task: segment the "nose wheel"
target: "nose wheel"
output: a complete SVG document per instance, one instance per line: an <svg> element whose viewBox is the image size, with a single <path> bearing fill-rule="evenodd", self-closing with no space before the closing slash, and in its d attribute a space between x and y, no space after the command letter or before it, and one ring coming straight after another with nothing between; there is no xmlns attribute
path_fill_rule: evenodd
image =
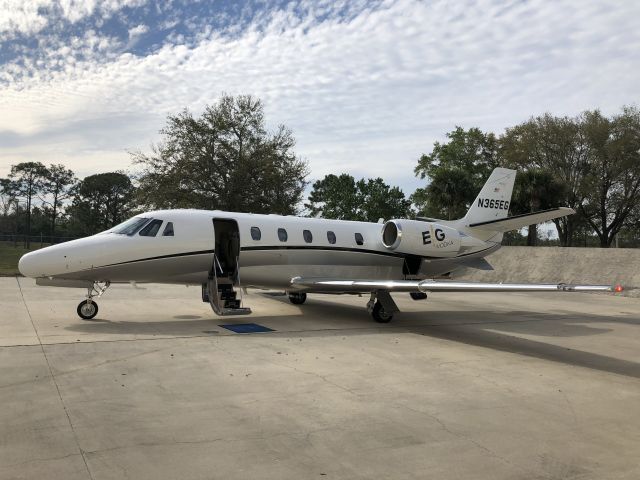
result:
<svg viewBox="0 0 640 480"><path fill-rule="evenodd" d="M98 307L97 303L90 299L88 299L83 301L78 305L77 309L77 313L82 319L87 320L93 319L97 315L98 311Z"/></svg>
<svg viewBox="0 0 640 480"><path fill-rule="evenodd" d="M77 308L77 315L84 320L89 320L94 318L98 312L98 304L92 299L95 297L100 298L108 288L110 286L110 282L94 282L91 287L88 288L87 293L87 298L80 303Z"/></svg>

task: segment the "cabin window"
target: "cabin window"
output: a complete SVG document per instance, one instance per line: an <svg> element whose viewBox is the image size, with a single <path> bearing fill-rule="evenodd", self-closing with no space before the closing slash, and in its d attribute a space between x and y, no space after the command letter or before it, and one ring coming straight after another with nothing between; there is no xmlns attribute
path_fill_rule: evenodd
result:
<svg viewBox="0 0 640 480"><path fill-rule="evenodd" d="M281 242L285 242L288 240L288 236L287 231L283 228L279 228L278 231L278 237Z"/></svg>
<svg viewBox="0 0 640 480"><path fill-rule="evenodd" d="M164 229L162 236L174 236L174 233L173 222L167 222L167 224L165 228Z"/></svg>
<svg viewBox="0 0 640 480"><path fill-rule="evenodd" d="M313 236L310 230L303 230L303 237L305 242L308 243L312 243L313 239Z"/></svg>
<svg viewBox="0 0 640 480"><path fill-rule="evenodd" d="M138 232L149 220L149 218L135 217L128 220L113 228L110 232L117 234L121 234L131 236Z"/></svg>
<svg viewBox="0 0 640 480"><path fill-rule="evenodd" d="M355 240L357 245L364 245L364 241L363 237L361 233L355 233Z"/></svg>
<svg viewBox="0 0 640 480"><path fill-rule="evenodd" d="M154 219L146 225L140 230L139 235L142 236L155 237L157 234L163 221L158 219Z"/></svg>
<svg viewBox="0 0 640 480"><path fill-rule="evenodd" d="M254 227L251 227L250 231L252 239L255 241L257 241L261 240L261 231L259 227Z"/></svg>
<svg viewBox="0 0 640 480"><path fill-rule="evenodd" d="M336 236L334 232L332 231L328 231L327 234L327 238L330 244L335 244L336 242Z"/></svg>

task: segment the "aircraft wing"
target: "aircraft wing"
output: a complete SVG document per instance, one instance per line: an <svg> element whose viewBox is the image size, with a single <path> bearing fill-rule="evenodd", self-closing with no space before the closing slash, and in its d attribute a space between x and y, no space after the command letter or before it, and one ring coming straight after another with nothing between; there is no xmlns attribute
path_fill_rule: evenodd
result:
<svg viewBox="0 0 640 480"><path fill-rule="evenodd" d="M496 283L425 280L381 280L314 278L293 277L290 285L297 290L321 293L362 293L378 291L399 292L522 292L547 291L559 292L574 291L593 292L597 291L612 292L622 292L622 286L600 285L583 285L559 283L555 284Z"/></svg>
<svg viewBox="0 0 640 480"><path fill-rule="evenodd" d="M517 230L526 226L546 222L558 218L577 213L572 208L564 207L560 207L527 214L517 215L501 219L481 222L468 225L471 228L500 232L505 232L513 230Z"/></svg>

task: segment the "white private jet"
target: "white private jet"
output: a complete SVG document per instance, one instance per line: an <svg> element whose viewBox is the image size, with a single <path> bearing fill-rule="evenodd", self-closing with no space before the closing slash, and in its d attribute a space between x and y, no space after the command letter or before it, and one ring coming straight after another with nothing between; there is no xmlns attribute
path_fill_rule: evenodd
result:
<svg viewBox="0 0 640 480"><path fill-rule="evenodd" d="M496 168L463 219L452 221L422 218L388 220L385 224L297 217L195 210L164 210L140 214L109 230L89 237L52 246L24 255L19 261L19 270L25 276L35 278L38 285L87 288L87 297L78 305L77 312L82 319L92 319L99 310L94 298L101 296L111 283L136 283L151 282L202 286L202 298L219 315L252 313L237 297L238 290L250 287L284 289L293 304L304 304L308 292L342 294L371 294L367 309L376 321L386 323L398 309L389 292L409 292L415 300L426 298L427 292L606 291L621 291L621 286L597 285L478 283L447 280L451 273L461 267L492 269L484 257L500 248L503 233L575 213L571 208L557 208L524 215L507 217L516 174L515 170Z"/></svg>

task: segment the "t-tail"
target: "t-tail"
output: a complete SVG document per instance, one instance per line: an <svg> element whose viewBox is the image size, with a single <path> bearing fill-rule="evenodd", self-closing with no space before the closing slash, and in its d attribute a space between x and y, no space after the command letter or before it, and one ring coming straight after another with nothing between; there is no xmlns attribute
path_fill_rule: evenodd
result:
<svg viewBox="0 0 640 480"><path fill-rule="evenodd" d="M475 237L487 240L500 241L502 233L513 230L518 230L529 225L542 223L576 213L572 208L561 207L513 216L508 216L516 177L516 170L504 168L495 168L469 209L464 218L456 221L458 228L468 231Z"/></svg>
<svg viewBox="0 0 640 480"><path fill-rule="evenodd" d="M509 209L517 171L500 167L493 170L493 171L469 209L463 220L466 226L467 225L503 219L508 216Z"/></svg>

